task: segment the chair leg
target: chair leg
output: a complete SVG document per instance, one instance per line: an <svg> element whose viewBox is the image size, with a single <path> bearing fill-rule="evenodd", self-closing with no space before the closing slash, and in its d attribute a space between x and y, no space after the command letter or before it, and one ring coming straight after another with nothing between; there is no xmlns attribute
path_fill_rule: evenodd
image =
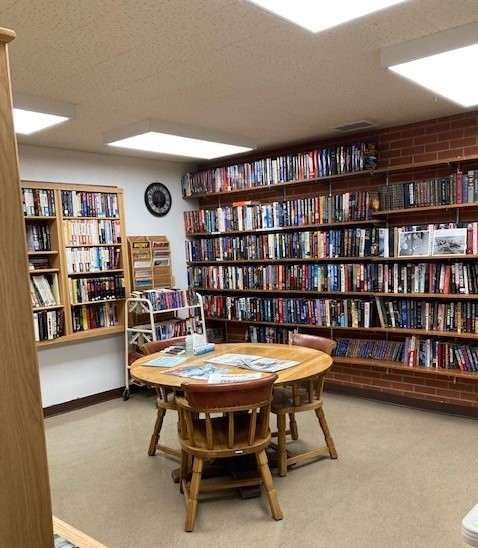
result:
<svg viewBox="0 0 478 548"><path fill-rule="evenodd" d="M160 433L165 415L167 410L161 407L158 407L157 417L155 424L148 451L148 456L154 456L156 452L157 445L159 441Z"/></svg>
<svg viewBox="0 0 478 548"><path fill-rule="evenodd" d="M187 480L188 473L189 469L189 455L183 449L181 452L181 461L179 473L179 478L180 492L182 493L184 492L183 487L183 480Z"/></svg>
<svg viewBox="0 0 478 548"><path fill-rule="evenodd" d="M287 475L287 462L286 439L286 418L285 414L277 414L278 445L278 475L282 477Z"/></svg>
<svg viewBox="0 0 478 548"><path fill-rule="evenodd" d="M298 434L298 430L296 418L294 413L290 413L289 416L289 424L290 432L292 440L297 440L299 436Z"/></svg>
<svg viewBox="0 0 478 548"><path fill-rule="evenodd" d="M193 530L197 513L198 500L203 466L203 459L200 457L194 457L193 464L193 468L191 481L187 503L185 526L185 531L192 532Z"/></svg>
<svg viewBox="0 0 478 548"><path fill-rule="evenodd" d="M275 488L273 482L272 477L268 463L266 451L264 450L256 454L256 458L257 464L268 499L272 515L275 520L282 520L283 515Z"/></svg>
<svg viewBox="0 0 478 548"><path fill-rule="evenodd" d="M322 407L315 410L318 419L324 435L327 446L329 450L330 457L333 459L337 459L338 455L326 420L324 412Z"/></svg>

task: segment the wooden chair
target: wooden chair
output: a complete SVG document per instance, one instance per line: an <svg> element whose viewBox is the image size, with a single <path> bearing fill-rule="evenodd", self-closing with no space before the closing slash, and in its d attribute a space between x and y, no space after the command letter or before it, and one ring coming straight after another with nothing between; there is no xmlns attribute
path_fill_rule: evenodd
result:
<svg viewBox="0 0 478 548"><path fill-rule="evenodd" d="M160 434L164 419L167 410L177 410L173 391L162 387L155 387L157 395L157 416L148 451L148 456L154 456L157 449L165 453L179 458L181 454L180 450L159 443ZM169 346L176 345L185 345L185 337L177 337L171 339L148 342L141 346L140 351L146 355L152 354L160 351Z"/></svg>
<svg viewBox="0 0 478 548"><path fill-rule="evenodd" d="M263 378L234 383L214 384L200 383L183 383L184 396L176 396L179 413L179 441L182 449L180 479L180 486L186 501L186 512L185 531L192 531L196 518L199 492L264 484L273 518L279 521L283 517L269 467L266 452L271 436L269 427L270 407L272 396L272 387L277 375L269 375ZM260 477L236 480L224 480L202 481L204 459L218 459L241 456L254 454L259 471ZM192 475L189 482L188 475L192 459Z"/></svg>
<svg viewBox="0 0 478 548"><path fill-rule="evenodd" d="M309 379L286 386L277 387L274 391L274 397L271 407L271 412L277 415L277 431L271 435L278 438L277 444L273 443L270 446L277 450L278 462L278 476L287 476L287 466L304 461L321 457L327 455L334 459L338 457L334 443L324 415L322 395L325 377L329 367L326 371ZM298 429L295 414L307 411L314 411L317 417L325 438L326 446L324 447L301 453L293 453L287 450L286 443L288 433L294 441L298 439ZM295 333L292 339L292 345L304 346L320 350L330 355L337 344L331 339L313 335ZM289 430L286 429L286 418L289 414Z"/></svg>

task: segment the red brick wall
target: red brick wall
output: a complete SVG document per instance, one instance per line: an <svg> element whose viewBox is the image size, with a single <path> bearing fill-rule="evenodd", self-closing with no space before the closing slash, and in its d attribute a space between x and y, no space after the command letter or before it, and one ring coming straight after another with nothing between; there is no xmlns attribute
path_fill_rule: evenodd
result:
<svg viewBox="0 0 478 548"><path fill-rule="evenodd" d="M455 160L460 157L478 155L478 111L473 111L458 115L390 128L376 133L379 147L379 167L407 164L415 162L424 162L447 159Z"/></svg>
<svg viewBox="0 0 478 548"><path fill-rule="evenodd" d="M379 157L378 168L448 159L455 161L462 157L478 156L478 110L453 116L405 125L348 137L344 136L313 144L320 146L364 140L378 143ZM334 365L328 376L327 384L355 390L359 394L363 392L380 394L385 400L389 397L436 403L440 408L478 410L478 372L475 378L455 378L404 369L388 371L380 367L355 365ZM373 174L365 173L349 180L334 179L329 187L329 182L313 182L306 190L302 184L300 188L287 187L286 196L313 194L329 192L338 193L350 190L377 187L384 183L384 173ZM416 171L416 178L432 177L452 172L452 168L446 166L442 168ZM238 324L229 324L228 335L230 340L244 340L244 328ZM407 174L399 173L391 177L392 181L414 180L413 168ZM441 211L440 222L454 221L456 212L445 213ZM428 213L416 222L435 222L439 219ZM267 192L257 190L254 195L259 199L271 196ZM380 339L381 335L374 336L373 331L363 336ZM295 151L309 148L310 146L295 147ZM478 212L473 210L474 219L478 219ZM408 222L404 219L396 219L397 223ZM361 337L360 331L350 336ZM254 157L262 157L268 154L263 153ZM474 167L478 168L478 159Z"/></svg>
<svg viewBox="0 0 478 548"><path fill-rule="evenodd" d="M358 395L363 390L376 392L382 395L383 399L387 399L387 395L420 400L424 400L438 404L446 410L447 406L455 406L472 408L478 411L478 373L476 379L460 378L456 379L446 376L412 370L387 370L380 367L334 364L327 376L327 386L341 386L355 389Z"/></svg>

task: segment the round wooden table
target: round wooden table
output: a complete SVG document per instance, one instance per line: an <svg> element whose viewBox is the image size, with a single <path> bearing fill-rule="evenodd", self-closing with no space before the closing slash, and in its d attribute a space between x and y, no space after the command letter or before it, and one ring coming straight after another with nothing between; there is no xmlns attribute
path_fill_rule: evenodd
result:
<svg viewBox="0 0 478 548"><path fill-rule="evenodd" d="M149 361L165 354L160 352L142 357L131 365L130 373L133 378L142 383L175 391L181 388L181 384L188 381L193 382L208 382L204 380L189 379L172 374L172 370L179 367L204 364L210 358L232 353L246 355L253 355L280 360L292 360L298 362L298 365L277 372L278 377L274 384L279 385L304 380L326 371L332 364L332 358L327 354L315 349L294 345L266 343L223 343L216 344L214 352L190 357L179 365L171 368L145 365ZM150 444L149 455L154 455L157 447L170 454L175 454L176 450L166 446L158 445L159 435L165 411L158 405L158 415ZM260 496L260 489L256 487L241 488L241 494L243 498ZM227 366L227 372L240 374L255 372L247 369ZM179 480L179 469L174 469L171 474L176 484ZM217 472L213 469L208 472L213 475ZM225 471L221 468L219 476Z"/></svg>
<svg viewBox="0 0 478 548"><path fill-rule="evenodd" d="M278 378L275 383L277 385L286 384L308 378L323 372L331 366L333 360L328 354L311 348L293 345L266 343L222 343L216 345L214 352L190 357L177 367L203 364L213 357L231 353L247 355L254 355L281 360L293 360L299 362L296 366L277 372ZM188 380L184 378L170 373L173 368L149 366L145 364L163 353L157 353L140 358L132 364L130 372L132 377L140 382L155 386L159 386L176 390L180 388L182 383ZM254 371L227 366L231 373L245 373ZM194 382L203 382L195 379Z"/></svg>

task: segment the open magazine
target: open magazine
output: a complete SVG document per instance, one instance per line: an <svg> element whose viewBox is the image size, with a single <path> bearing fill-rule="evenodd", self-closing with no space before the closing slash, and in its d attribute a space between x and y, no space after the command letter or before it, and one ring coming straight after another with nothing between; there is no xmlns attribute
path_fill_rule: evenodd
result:
<svg viewBox="0 0 478 548"><path fill-rule="evenodd" d="M209 359L208 362L212 364L217 364L226 365L263 372L277 372L298 365L299 362L291 360L282 360L254 355L247 355L231 353L227 353L222 355L216 356Z"/></svg>

